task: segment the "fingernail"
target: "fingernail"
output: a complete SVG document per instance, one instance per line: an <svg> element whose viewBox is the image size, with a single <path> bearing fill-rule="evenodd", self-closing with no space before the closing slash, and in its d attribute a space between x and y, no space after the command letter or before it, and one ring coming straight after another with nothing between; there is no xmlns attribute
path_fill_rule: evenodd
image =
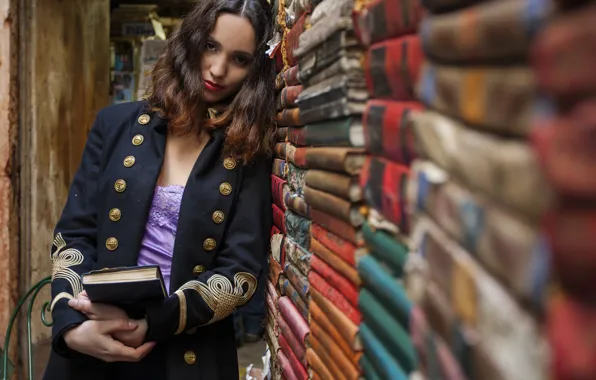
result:
<svg viewBox="0 0 596 380"><path fill-rule="evenodd" d="M137 323L131 320L128 321L128 326L131 327L137 327Z"/></svg>
<svg viewBox="0 0 596 380"><path fill-rule="evenodd" d="M77 306L77 301L73 299L74 300L69 300L68 303L69 306L73 307Z"/></svg>

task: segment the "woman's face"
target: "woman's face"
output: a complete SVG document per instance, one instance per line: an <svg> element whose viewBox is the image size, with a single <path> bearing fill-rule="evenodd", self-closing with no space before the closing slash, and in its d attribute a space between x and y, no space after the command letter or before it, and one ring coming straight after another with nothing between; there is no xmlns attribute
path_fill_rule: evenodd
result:
<svg viewBox="0 0 596 380"><path fill-rule="evenodd" d="M255 38L255 32L250 22L246 19L235 15L223 13L218 17L214 29L211 33L201 60L201 71L204 82L203 99L208 103L215 103L224 99L238 91L249 72L254 56L256 47Z"/></svg>

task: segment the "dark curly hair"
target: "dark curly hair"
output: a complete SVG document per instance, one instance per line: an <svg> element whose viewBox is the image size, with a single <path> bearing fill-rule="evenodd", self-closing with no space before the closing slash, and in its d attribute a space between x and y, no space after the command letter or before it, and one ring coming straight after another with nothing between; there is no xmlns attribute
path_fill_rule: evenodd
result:
<svg viewBox="0 0 596 380"><path fill-rule="evenodd" d="M175 134L197 133L225 127L224 153L232 156L245 163L251 162L256 156L263 155L271 156L275 124L274 65L271 59L266 55L267 43L272 33L272 19L271 8L266 0L200 0L184 19L179 30L173 34L152 72L152 84L149 90L148 102L151 108L157 111L168 120L168 128ZM256 36L256 52L248 75L237 93L225 101L227 107L221 114L211 120L207 116L207 106L201 98L203 91L203 80L200 69L200 61L210 34L214 28L218 17L222 13L234 14L247 19L254 28Z"/></svg>

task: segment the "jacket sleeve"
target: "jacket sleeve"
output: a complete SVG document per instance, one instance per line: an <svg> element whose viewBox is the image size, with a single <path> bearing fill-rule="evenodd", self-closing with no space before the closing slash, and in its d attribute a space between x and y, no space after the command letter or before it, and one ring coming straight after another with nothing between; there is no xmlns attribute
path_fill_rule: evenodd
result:
<svg viewBox="0 0 596 380"><path fill-rule="evenodd" d="M243 178L230 223L223 240L222 248L216 255L214 267L198 276L195 280L188 282L161 303L148 307L146 313L148 328L146 341L159 341L189 330L218 321L228 316L237 308L248 302L256 290L258 279L265 266L272 220L271 207L270 160L263 160L244 168Z"/></svg>
<svg viewBox="0 0 596 380"><path fill-rule="evenodd" d="M81 274L93 269L97 257L96 242L97 229L96 212L97 185L101 162L102 148L102 134L103 124L100 112L88 136L81 162L72 182L66 204L55 229L53 243L51 251L52 273L51 293L52 297L51 307L53 322L53 329L52 333L54 350L63 355L68 354L68 349L64 342L62 336L65 331L84 322L86 318L83 314L69 307L68 300L73 298L83 290L80 278Z"/></svg>

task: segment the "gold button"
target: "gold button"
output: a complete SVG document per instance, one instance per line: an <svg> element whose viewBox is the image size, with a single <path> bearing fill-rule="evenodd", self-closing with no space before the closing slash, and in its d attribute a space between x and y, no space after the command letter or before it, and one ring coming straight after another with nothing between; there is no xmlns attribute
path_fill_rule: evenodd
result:
<svg viewBox="0 0 596 380"><path fill-rule="evenodd" d="M220 186L219 189L221 194L226 196L232 193L232 186L227 182L223 182Z"/></svg>
<svg viewBox="0 0 596 380"><path fill-rule="evenodd" d="M125 167L129 168L131 167L135 164L136 160L134 156L128 156L124 159L123 163Z"/></svg>
<svg viewBox="0 0 596 380"><path fill-rule="evenodd" d="M224 213L220 210L216 210L212 215L212 220L217 224L219 224L223 222L225 217Z"/></svg>
<svg viewBox="0 0 596 380"><path fill-rule="evenodd" d="M224 159L224 167L229 170L233 170L236 166L236 161L234 158L228 157Z"/></svg>
<svg viewBox="0 0 596 380"><path fill-rule="evenodd" d="M214 250L216 246L216 242L215 240L211 238L207 238L204 242L203 246L206 251L210 251Z"/></svg>
<svg viewBox="0 0 596 380"><path fill-rule="evenodd" d="M126 181L122 179L118 179L115 183L114 187L117 192L121 193L125 191L126 187Z"/></svg>
<svg viewBox="0 0 596 380"><path fill-rule="evenodd" d="M190 365L194 364L196 361L196 354L192 351L187 351L186 353L185 351L184 358L185 362Z"/></svg>
<svg viewBox="0 0 596 380"><path fill-rule="evenodd" d="M150 116L146 114L142 114L144 115L139 116L138 120L139 124L143 125L147 124L150 120Z"/></svg>
<svg viewBox="0 0 596 380"><path fill-rule="evenodd" d="M201 265L198 265L193 268L193 275L197 276L204 272L205 272L205 267Z"/></svg>
<svg viewBox="0 0 596 380"><path fill-rule="evenodd" d="M144 140L144 139L143 135L137 134L139 135L135 135L132 140L133 145L138 146L142 144Z"/></svg>
<svg viewBox="0 0 596 380"><path fill-rule="evenodd" d="M120 220L121 218L121 211L117 208L112 208L109 213L109 217L112 221L116 222Z"/></svg>
<svg viewBox="0 0 596 380"><path fill-rule="evenodd" d="M113 251L117 249L118 247L118 241L116 238L112 237L111 237L106 240L106 247L108 250Z"/></svg>

